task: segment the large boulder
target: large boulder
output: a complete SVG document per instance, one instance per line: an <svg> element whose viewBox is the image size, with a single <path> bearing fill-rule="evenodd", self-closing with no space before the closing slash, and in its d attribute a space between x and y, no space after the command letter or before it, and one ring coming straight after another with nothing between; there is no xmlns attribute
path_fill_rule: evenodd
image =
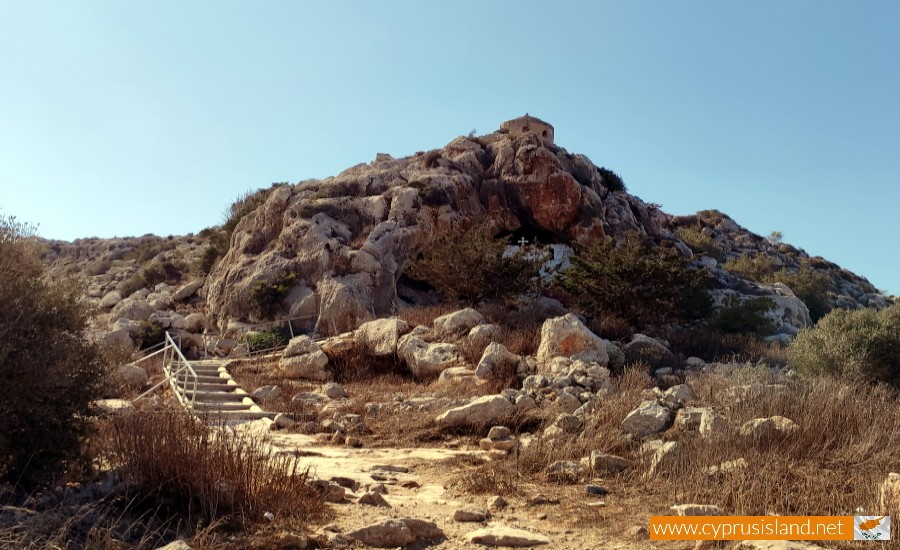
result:
<svg viewBox="0 0 900 550"><path fill-rule="evenodd" d="M437 424L443 427L486 426L501 424L515 409L514 405L503 395L487 395L475 399L464 405L447 410L436 418Z"/></svg>
<svg viewBox="0 0 900 550"><path fill-rule="evenodd" d="M466 334L473 328L485 322L484 317L478 312L470 307L465 309L460 310L437 317L432 324L436 334L443 337Z"/></svg>
<svg viewBox="0 0 900 550"><path fill-rule="evenodd" d="M401 339L398 345L398 354L405 362L410 370L416 378L423 379L438 376L445 370L452 367L464 366L465 360L455 344L426 342L418 335L417 330L413 332Z"/></svg>
<svg viewBox="0 0 900 550"><path fill-rule="evenodd" d="M641 334L635 334L630 342L624 346L624 352L626 361L630 363L643 362L650 365L658 365L662 363L672 363L674 360L674 356L663 342L657 339Z"/></svg>
<svg viewBox="0 0 900 550"><path fill-rule="evenodd" d="M136 389L141 389L148 383L149 379L147 372L142 367L131 364L126 364L118 367L117 374L122 383L127 386Z"/></svg>
<svg viewBox="0 0 900 550"><path fill-rule="evenodd" d="M538 365L541 370L545 369L554 357L568 357L605 366L608 362L607 347L605 341L591 331L573 314L569 313L563 316L546 320L542 326L540 343L537 354Z"/></svg>
<svg viewBox="0 0 900 550"><path fill-rule="evenodd" d="M177 302L184 301L191 297L203 286L205 279L203 278L199 278L183 285L176 290L172 296L172 299Z"/></svg>
<svg viewBox="0 0 900 550"><path fill-rule="evenodd" d="M147 321L156 310L147 301L140 299L129 298L121 301L113 308L109 320L110 325L121 319L129 320L138 322Z"/></svg>
<svg viewBox="0 0 900 550"><path fill-rule="evenodd" d="M499 343L491 343L485 349L476 368L475 373L479 378L485 379L497 374L515 372L518 366L521 361L521 357L508 351L504 345Z"/></svg>
<svg viewBox="0 0 900 550"><path fill-rule="evenodd" d="M396 318L388 318L370 321L360 325L356 332L357 341L364 345L369 353L376 356L391 356L397 352L397 345L401 336L410 330L406 321Z"/></svg>
<svg viewBox="0 0 900 550"><path fill-rule="evenodd" d="M328 363L328 357L314 340L308 336L302 335L290 340L279 362L279 366L286 376L290 378L299 378L320 381L330 380L330 375L325 368Z"/></svg>

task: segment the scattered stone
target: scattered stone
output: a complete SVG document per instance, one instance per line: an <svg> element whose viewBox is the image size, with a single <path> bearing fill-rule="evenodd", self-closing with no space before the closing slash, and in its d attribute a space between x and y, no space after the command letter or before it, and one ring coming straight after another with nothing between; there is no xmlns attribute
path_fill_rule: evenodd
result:
<svg viewBox="0 0 900 550"><path fill-rule="evenodd" d="M314 480L309 482L310 485L323 496L324 501L330 503L339 503L344 501L346 495L345 488L335 482L326 480Z"/></svg>
<svg viewBox="0 0 900 550"><path fill-rule="evenodd" d="M92 405L100 412L104 414L114 416L128 414L136 410L134 406L130 401L119 399L103 399L92 402Z"/></svg>
<svg viewBox="0 0 900 550"><path fill-rule="evenodd" d="M624 346L624 350L626 362L631 363L641 362L652 365L663 363L670 363L675 359L668 347L667 343L657 339L641 334L634 334L631 341ZM662 374L672 374L670 372Z"/></svg>
<svg viewBox="0 0 900 550"><path fill-rule="evenodd" d="M508 506L507 502L502 496L496 495L487 499L487 509L497 510L502 509Z"/></svg>
<svg viewBox="0 0 900 550"><path fill-rule="evenodd" d="M374 483L369 486L368 490L369 492L384 495L389 493L387 486L383 483Z"/></svg>
<svg viewBox="0 0 900 550"><path fill-rule="evenodd" d="M737 459L723 462L717 465L707 467L704 471L707 475L711 476L722 475L746 470L750 466L745 458L739 458Z"/></svg>
<svg viewBox="0 0 900 550"><path fill-rule="evenodd" d="M678 516L712 516L723 515L721 510L717 505L703 504L681 504L671 506L670 509Z"/></svg>
<svg viewBox="0 0 900 550"><path fill-rule="evenodd" d="M744 423L739 430L739 435L746 437L752 437L756 439L762 439L767 438L775 434L776 430L774 421L769 418L756 418Z"/></svg>
<svg viewBox="0 0 900 550"><path fill-rule="evenodd" d="M263 401L276 398L282 395L283 391L281 387L277 385L265 385L267 386L262 386L253 391L251 395L255 400Z"/></svg>
<svg viewBox="0 0 900 550"><path fill-rule="evenodd" d="M285 413L280 413L275 416L272 426L276 429L289 429L295 426L296 422L294 418L290 415Z"/></svg>
<svg viewBox="0 0 900 550"><path fill-rule="evenodd" d="M724 435L728 433L728 424L724 417L713 412L712 409L707 408L702 412L699 431L702 436L708 437Z"/></svg>
<svg viewBox="0 0 900 550"><path fill-rule="evenodd" d="M305 406L317 406L328 401L327 397L321 394L308 392L300 393L293 396L291 400L292 404L297 404Z"/></svg>
<svg viewBox="0 0 900 550"><path fill-rule="evenodd" d="M540 494L526 501L526 506L532 507L542 505L556 505L560 503L560 499L549 498L542 494Z"/></svg>
<svg viewBox="0 0 900 550"><path fill-rule="evenodd" d="M487 437L492 440L500 440L508 438L511 436L511 432L509 428L502 426L495 426L490 429Z"/></svg>
<svg viewBox="0 0 900 550"><path fill-rule="evenodd" d="M343 387L336 383L327 383L323 388L323 392L328 398L333 399L342 399L347 398L347 394Z"/></svg>
<svg viewBox="0 0 900 550"><path fill-rule="evenodd" d="M572 434L580 430L583 425L583 421L573 414L564 413L557 416L552 425L557 427L564 433Z"/></svg>
<svg viewBox="0 0 900 550"><path fill-rule="evenodd" d="M668 442L660 442L653 453L650 462L650 467L647 475L653 475L663 468L674 459L680 449L679 443L675 441L670 441Z"/></svg>
<svg viewBox="0 0 900 550"><path fill-rule="evenodd" d="M357 436L347 435L344 441L344 445L348 447L358 448L362 446L362 442Z"/></svg>
<svg viewBox="0 0 900 550"><path fill-rule="evenodd" d="M610 454L599 451L592 451L590 456L589 463L591 470L596 473L617 474L626 470L633 466L633 462L620 456Z"/></svg>
<svg viewBox="0 0 900 550"><path fill-rule="evenodd" d="M689 401L696 399L696 396L693 390L687 384L679 384L668 389L664 392L661 400L664 405L673 409L679 408Z"/></svg>
<svg viewBox="0 0 900 550"><path fill-rule="evenodd" d="M586 473L586 468L580 462L576 461L559 460L552 463L547 469L547 473L550 480L558 482L574 482L579 478Z"/></svg>
<svg viewBox="0 0 900 550"><path fill-rule="evenodd" d="M609 494L609 491L605 487L598 485L588 484L586 487L586 494L593 496L603 496Z"/></svg>
<svg viewBox="0 0 900 550"><path fill-rule="evenodd" d="M387 519L350 532L347 536L364 544L370 546L385 548L391 548L402 547L419 539L432 539L443 537L443 532L432 522L408 518L402 519Z"/></svg>
<svg viewBox="0 0 900 550"><path fill-rule="evenodd" d="M641 438L658 433L664 430L669 422L671 413L666 407L664 407L654 400L643 401L639 407L629 413L621 423L621 429L637 438Z"/></svg>
<svg viewBox="0 0 900 550"><path fill-rule="evenodd" d="M478 508L469 507L456 510L453 516L453 520L459 522L485 522L490 518L490 514L487 510Z"/></svg>
<svg viewBox="0 0 900 550"><path fill-rule="evenodd" d="M674 427L683 431L698 431L699 429L703 413L708 409L704 407L683 407L678 410L675 417Z"/></svg>
<svg viewBox="0 0 900 550"><path fill-rule="evenodd" d="M471 532L466 535L466 539L471 543L497 547L497 546L512 547L529 547L547 544L551 542L549 538L543 535L529 532L524 530L499 525L484 528Z"/></svg>
<svg viewBox="0 0 900 550"><path fill-rule="evenodd" d="M341 476L334 476L329 480L336 483L345 488L355 492L359 489L360 485L358 481L352 478L345 477Z"/></svg>
<svg viewBox="0 0 900 550"><path fill-rule="evenodd" d="M404 466L388 465L373 465L370 470L376 471L380 471L398 473L409 473L409 468Z"/></svg>
<svg viewBox="0 0 900 550"><path fill-rule="evenodd" d="M291 339L283 352L279 365L288 378L301 378L322 381L328 380L331 376L325 369L328 363L328 357L314 340L308 336L302 335Z"/></svg>
<svg viewBox="0 0 900 550"><path fill-rule="evenodd" d="M384 498L381 494L374 492L367 492L361 496L358 500L358 504L380 507L385 507L390 508L390 505Z"/></svg>
<svg viewBox="0 0 900 550"><path fill-rule="evenodd" d="M475 399L464 405L447 410L436 418L436 422L443 427L459 427L467 425L482 426L494 424L510 415L515 408L507 398L501 395L487 395Z"/></svg>

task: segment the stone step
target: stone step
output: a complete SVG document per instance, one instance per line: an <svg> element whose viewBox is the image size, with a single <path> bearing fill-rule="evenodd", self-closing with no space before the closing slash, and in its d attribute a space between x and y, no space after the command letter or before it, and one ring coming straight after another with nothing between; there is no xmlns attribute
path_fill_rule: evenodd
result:
<svg viewBox="0 0 900 550"><path fill-rule="evenodd" d="M202 383L217 383L226 384L232 379L230 378L219 376L201 375L196 376L197 382ZM193 377L179 374L176 378L179 383L185 380L193 380Z"/></svg>
<svg viewBox="0 0 900 550"><path fill-rule="evenodd" d="M188 380L187 381L179 380L177 384L183 391L192 391L196 389L198 391L216 391L232 393L236 391L240 387L235 384L219 383L215 383L199 382L195 385L192 381Z"/></svg>
<svg viewBox="0 0 900 550"><path fill-rule="evenodd" d="M194 401L207 402L241 402L245 399L250 399L249 395L245 393L210 391L200 391L194 392L190 390L181 390L182 395L184 395L189 401L192 397Z"/></svg>
<svg viewBox="0 0 900 550"><path fill-rule="evenodd" d="M255 407L255 405L247 403L225 402L195 402L194 407L195 410L205 412L221 410L222 411L248 411Z"/></svg>

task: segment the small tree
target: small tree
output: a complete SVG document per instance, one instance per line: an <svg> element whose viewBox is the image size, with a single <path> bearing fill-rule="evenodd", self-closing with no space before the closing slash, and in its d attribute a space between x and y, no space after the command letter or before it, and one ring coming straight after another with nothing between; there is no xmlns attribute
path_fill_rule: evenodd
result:
<svg viewBox="0 0 900 550"><path fill-rule="evenodd" d="M708 320L709 327L716 331L728 334L740 334L761 338L771 334L776 328L775 323L765 314L776 305L770 298L762 297L743 300L737 295L729 294L725 299L722 307L712 314Z"/></svg>
<svg viewBox="0 0 900 550"><path fill-rule="evenodd" d="M868 380L885 381L900 387L900 305L895 305L880 311L869 309L850 311L837 309L827 314L812 328L801 330L789 349L788 361L790 366L802 374L826 374L861 377Z"/></svg>
<svg viewBox="0 0 900 550"><path fill-rule="evenodd" d="M14 218L0 217L0 305L0 378L4 385L4 397L0 402L0 478L29 485L39 482L42 476L55 470L77 455L82 438L87 432L90 403L101 396L104 371L95 348L84 339L82 332L86 324L88 311L79 288L70 281L48 281L43 279L31 228L16 222Z"/></svg>
<svg viewBox="0 0 900 550"><path fill-rule="evenodd" d="M631 235L618 245L611 239L602 240L590 246L578 248L570 259L572 265L557 276L556 284L570 295L582 312L591 317L614 316L623 319L636 328L652 325L660 325L673 320L703 318L712 304L707 289L708 274L703 270L688 269L688 260L673 247L666 245L651 246L642 242L636 235Z"/></svg>
<svg viewBox="0 0 900 550"><path fill-rule="evenodd" d="M413 279L426 282L448 299L473 305L484 299L504 299L533 290L538 281L541 259L529 258L523 249L511 254L507 254L508 238L494 239L494 225L487 221L475 225L468 229L446 232L431 239L423 248L421 255L410 263L405 273Z"/></svg>

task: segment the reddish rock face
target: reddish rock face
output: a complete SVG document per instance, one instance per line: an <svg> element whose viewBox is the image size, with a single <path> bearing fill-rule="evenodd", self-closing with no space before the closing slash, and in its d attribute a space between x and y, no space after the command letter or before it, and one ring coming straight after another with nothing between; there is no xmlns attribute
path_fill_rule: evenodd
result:
<svg viewBox="0 0 900 550"><path fill-rule="evenodd" d="M557 173L547 177L543 182L519 184L515 186L533 219L541 228L558 234L562 233L575 221L581 201L581 186L569 173Z"/></svg>

